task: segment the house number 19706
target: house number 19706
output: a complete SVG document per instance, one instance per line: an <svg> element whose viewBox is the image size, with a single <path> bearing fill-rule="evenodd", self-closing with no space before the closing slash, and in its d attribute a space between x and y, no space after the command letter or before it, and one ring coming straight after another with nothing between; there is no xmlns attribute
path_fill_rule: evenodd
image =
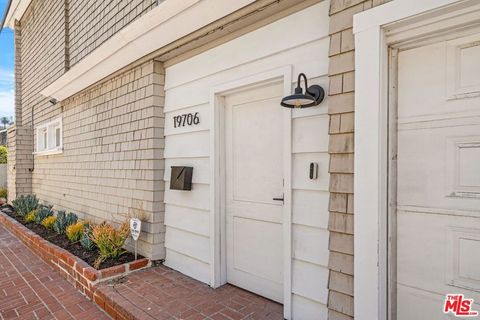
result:
<svg viewBox="0 0 480 320"><path fill-rule="evenodd" d="M183 127L187 125L197 125L200 123L200 119L198 115L198 112L194 113L189 113L178 115L173 117L174 124L174 128L181 127Z"/></svg>

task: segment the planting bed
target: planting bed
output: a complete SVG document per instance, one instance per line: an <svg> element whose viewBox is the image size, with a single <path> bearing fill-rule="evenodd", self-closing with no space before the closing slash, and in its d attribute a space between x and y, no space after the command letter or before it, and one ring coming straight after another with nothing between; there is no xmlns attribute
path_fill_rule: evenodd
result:
<svg viewBox="0 0 480 320"><path fill-rule="evenodd" d="M27 223L20 217L6 207L5 210L1 210L14 219L46 240L68 251L83 260L91 266L93 266L94 262L99 255L98 250L86 251L79 242L71 243L64 234L59 235L54 231L32 222L31 223ZM135 260L135 254L127 252L116 259L109 258L101 263L99 269L103 269L118 265L124 264ZM142 259L144 256L138 255L138 259Z"/></svg>
<svg viewBox="0 0 480 320"><path fill-rule="evenodd" d="M97 270L88 264L79 257L49 241L45 232L42 236L34 232L35 226L31 229L27 228L29 224L21 223L11 212L7 213L9 210L4 207L0 209L0 223L14 234L34 252L40 257L54 268L59 274L65 278L79 291L95 302L99 293L96 292L98 284L104 281L124 276L133 271L143 269L149 267L151 263L150 259L143 258L133 261L127 254L126 258L131 261L129 262ZM76 248L77 251L81 250L84 251L83 246L82 249ZM99 305L103 308L106 306Z"/></svg>

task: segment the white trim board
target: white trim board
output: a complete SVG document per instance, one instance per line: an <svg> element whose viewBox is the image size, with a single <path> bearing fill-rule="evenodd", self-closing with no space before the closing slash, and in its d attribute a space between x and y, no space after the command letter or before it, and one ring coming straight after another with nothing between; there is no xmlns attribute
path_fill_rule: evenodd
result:
<svg viewBox="0 0 480 320"><path fill-rule="evenodd" d="M214 0L185 0L181 1L167 0L121 30L75 65L69 71L43 90L41 94L61 101L86 88L137 60L193 32L254 2L254 0L220 1Z"/></svg>
<svg viewBox="0 0 480 320"><path fill-rule="evenodd" d="M23 16L24 14L31 2L31 0L12 0L9 11L7 14L4 24L5 27L8 27L13 29L14 27L15 20L20 20Z"/></svg>
<svg viewBox="0 0 480 320"><path fill-rule="evenodd" d="M274 81L282 81L284 95L291 95L292 77L292 66L287 66L271 70L219 85L211 89L210 96L210 163L211 167L210 204L211 211L210 218L210 251L211 255L210 286L216 288L226 283L226 261L225 198L225 169L223 164L225 159L224 142L224 94L240 89ZM285 180L284 187L283 229L284 249L284 319L291 319L292 289L292 210L292 204L291 200L292 194L291 182L292 168L292 110L284 108L284 135L283 139L284 167L284 176Z"/></svg>
<svg viewBox="0 0 480 320"><path fill-rule="evenodd" d="M387 298L388 294L387 281L387 218L388 160L388 55L389 47L403 43L424 41L438 37L443 32L465 27L469 24L477 23L480 19L478 15L469 15L478 5L478 0L457 1L453 0L396 0L354 16L355 50L355 104L356 108L355 121L355 188L354 201L355 205L354 238L355 245L354 274L354 315L359 320L388 319Z"/></svg>

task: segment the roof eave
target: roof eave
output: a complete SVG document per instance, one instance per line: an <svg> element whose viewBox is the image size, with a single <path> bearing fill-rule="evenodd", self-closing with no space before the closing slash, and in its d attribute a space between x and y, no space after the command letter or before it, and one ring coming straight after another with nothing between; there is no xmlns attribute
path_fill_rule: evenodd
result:
<svg viewBox="0 0 480 320"><path fill-rule="evenodd" d="M8 0L6 8L3 15L0 27L0 32L4 28L8 13L9 13L11 6L12 0Z"/></svg>
<svg viewBox="0 0 480 320"><path fill-rule="evenodd" d="M20 20L24 14L29 5L31 1L32 0L8 0L7 7L7 9L5 10L1 25L0 26L2 30L4 27L8 27L13 28L14 26L15 20Z"/></svg>

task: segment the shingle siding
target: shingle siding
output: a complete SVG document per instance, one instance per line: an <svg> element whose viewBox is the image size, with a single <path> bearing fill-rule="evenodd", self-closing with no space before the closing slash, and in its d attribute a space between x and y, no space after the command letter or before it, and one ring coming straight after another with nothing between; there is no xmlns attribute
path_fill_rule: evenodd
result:
<svg viewBox="0 0 480 320"><path fill-rule="evenodd" d="M16 63L16 126L9 130L9 178L10 200L21 194L35 193L40 200L54 205L56 209L70 210L89 220L100 222L104 220L121 221L142 209L146 215L138 247L141 254L156 259L164 259L163 150L164 143L163 132L163 92L164 74L162 63L151 60L144 63L92 87L60 103L51 103L50 98L40 95L41 91L68 71L70 67L87 55L120 29L157 5L157 0L139 0L129 1L55 0L49 1L33 0L15 29ZM49 156L33 155L35 138L33 127L62 116L63 126L63 153Z"/></svg>
<svg viewBox="0 0 480 320"><path fill-rule="evenodd" d="M120 222L141 209L145 210L146 220L142 226L143 232L139 241L139 249L142 254L158 259L164 258L164 228L163 224L164 210L163 200L164 184L163 180L164 170L163 150L164 146L163 130L164 124L163 108L164 100L163 84L164 78L163 66L160 62L149 61L70 98L64 101L57 108L63 111L63 154L48 156L36 156L33 177L33 192L42 200L55 205L56 209L64 209L73 211L96 223L106 220Z"/></svg>
<svg viewBox="0 0 480 320"><path fill-rule="evenodd" d="M330 252L329 259L329 297L328 301L329 319L353 319L354 315L353 279L354 261L353 225L354 213L353 199L354 167L354 113L355 109L354 96L354 77L355 73L353 23L353 15L377 5L383 4L389 0L330 0L330 21L329 76L330 80L329 93L329 108L330 122L329 129L330 139L329 144L330 164L329 168L330 176L329 233L330 231L329 248Z"/></svg>
<svg viewBox="0 0 480 320"><path fill-rule="evenodd" d="M136 19L156 6L159 1L155 0L122 0L108 1L86 0L69 0L69 14L70 18L69 27L70 49L70 62L72 67L117 32Z"/></svg>
<svg viewBox="0 0 480 320"><path fill-rule="evenodd" d="M31 182L33 165L33 145L30 138L32 134L31 128L25 127L19 127L13 126L8 129L7 137L8 145L8 158L7 173L8 177L7 182L8 193L9 200L12 200L19 196L33 193L32 192L32 186Z"/></svg>
<svg viewBox="0 0 480 320"><path fill-rule="evenodd" d="M32 126L32 109L33 107L35 115L34 119L35 125L59 114L59 110L51 105L48 98L41 95L40 91L65 73L64 56L65 58L65 27L64 4L64 0L40 1L32 1L21 21L21 90L22 126Z"/></svg>

